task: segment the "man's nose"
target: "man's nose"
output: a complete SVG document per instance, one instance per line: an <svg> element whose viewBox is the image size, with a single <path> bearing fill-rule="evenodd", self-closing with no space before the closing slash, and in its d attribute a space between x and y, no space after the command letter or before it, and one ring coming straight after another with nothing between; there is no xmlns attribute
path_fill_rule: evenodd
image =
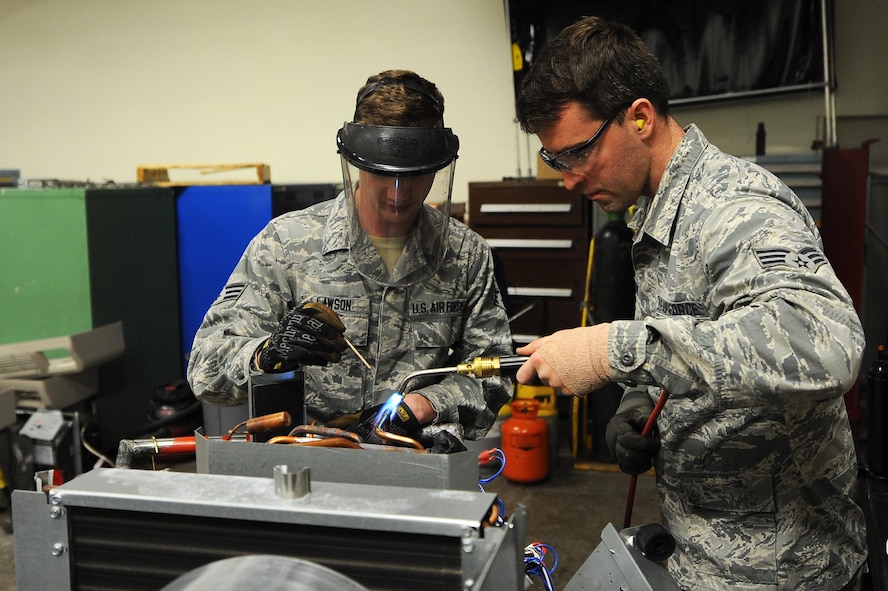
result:
<svg viewBox="0 0 888 591"><path fill-rule="evenodd" d="M403 193L406 187L404 182L398 178L391 178L386 185L386 190L387 194L391 197L397 196L398 194Z"/></svg>
<svg viewBox="0 0 888 591"><path fill-rule="evenodd" d="M564 185L567 190L572 190L576 188L582 180L583 175L569 171L562 170L560 172L564 181Z"/></svg>

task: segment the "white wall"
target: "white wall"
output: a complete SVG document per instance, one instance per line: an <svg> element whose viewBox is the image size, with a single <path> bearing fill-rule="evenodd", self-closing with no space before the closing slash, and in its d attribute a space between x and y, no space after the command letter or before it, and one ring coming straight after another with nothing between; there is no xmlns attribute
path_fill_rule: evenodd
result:
<svg viewBox="0 0 888 591"><path fill-rule="evenodd" d="M508 33L502 0L388 0L379 3L356 0L151 0L0 0L0 168L20 168L22 177L134 182L138 164L262 162L270 164L273 182L340 182L341 176L334 133L352 117L356 92L368 76L389 68L411 69L436 83L445 96L445 120L462 140L453 200L465 202L468 182L516 175L517 134L514 119L512 76Z"/></svg>
<svg viewBox="0 0 888 591"><path fill-rule="evenodd" d="M23 177L134 182L138 164L261 162L270 163L273 182L339 182L340 174L334 132L352 115L355 93L369 75L388 68L410 68L438 84L446 98L446 120L462 140L453 200L466 201L468 183L536 173L536 140L518 132L514 119L511 59L503 0L151 0L0 0L0 168L20 168ZM839 138L845 118L862 129L846 141L888 136L888 81L881 64L888 51L888 0L840 0L836 1ZM680 123L698 122L710 139L725 150L741 155L753 154L756 122L766 122L769 153L807 152L822 126L823 99L817 94L675 108ZM887 159L888 138L873 147L877 163Z"/></svg>

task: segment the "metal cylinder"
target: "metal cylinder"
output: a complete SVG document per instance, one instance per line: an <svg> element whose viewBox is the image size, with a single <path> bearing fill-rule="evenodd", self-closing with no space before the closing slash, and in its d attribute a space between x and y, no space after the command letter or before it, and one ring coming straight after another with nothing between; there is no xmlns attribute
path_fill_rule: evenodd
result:
<svg viewBox="0 0 888 591"><path fill-rule="evenodd" d="M290 499L300 498L311 492L310 479L310 472L309 468L302 468L291 472L287 465L276 465L273 469L274 486L275 494L281 498Z"/></svg>

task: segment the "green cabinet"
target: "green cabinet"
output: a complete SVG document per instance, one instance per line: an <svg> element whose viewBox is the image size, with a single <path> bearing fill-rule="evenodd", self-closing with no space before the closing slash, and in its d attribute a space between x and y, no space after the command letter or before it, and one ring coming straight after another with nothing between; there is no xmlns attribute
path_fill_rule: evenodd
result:
<svg viewBox="0 0 888 591"><path fill-rule="evenodd" d="M99 368L99 394L94 398L103 449L116 450L118 440L130 437L145 421L151 394L157 386L182 378L175 192L166 188L123 187L119 188L32 189L0 189L0 344L76 333L116 321L123 321L125 354Z"/></svg>
<svg viewBox="0 0 888 591"><path fill-rule="evenodd" d="M0 189L0 344L52 337L86 331L93 327L90 300L89 263L88 256L85 189L30 190Z"/></svg>

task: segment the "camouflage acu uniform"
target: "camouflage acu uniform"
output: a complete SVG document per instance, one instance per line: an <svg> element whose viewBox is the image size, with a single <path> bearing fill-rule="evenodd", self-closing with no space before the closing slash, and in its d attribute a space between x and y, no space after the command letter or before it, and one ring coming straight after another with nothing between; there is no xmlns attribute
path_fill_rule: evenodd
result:
<svg viewBox="0 0 888 591"><path fill-rule="evenodd" d="M664 524L677 539L677 549L668 566L675 579L685 589L802 589L835 590L847 583L866 558L864 515L852 499L856 473L856 456L842 394L854 385L865 340L850 299L823 254L819 234L812 219L795 194L775 176L750 163L721 153L692 125L668 165L654 199L643 199L632 223L636 231L633 248L637 287L636 320L614 322L610 332L610 363L618 380L647 386L653 401L664 387L671 395L657 423L662 445L655 462L659 500Z"/></svg>
<svg viewBox="0 0 888 591"><path fill-rule="evenodd" d="M251 241L220 295L208 311L196 335L189 363L188 378L196 395L204 401L225 405L245 403L251 360L256 349L275 328L288 310L310 300L324 303L338 313L347 329L345 334L374 367L369 371L350 350L345 351L340 362L326 367L304 366L308 414L322 422L385 402L409 373L421 369L453 366L480 356L511 354L512 348L506 313L496 285L491 254L482 238L454 219L449 221L448 253L434 277L409 287L386 287L362 278L349 259L346 200L342 193L337 199L278 217ZM409 391L420 391L437 411L437 424L461 424L466 439L482 438L494 422L498 409L511 397L511 380L496 377L482 380L451 374L409 383ZM379 256L374 249L364 250L361 256ZM404 249L418 248L410 239ZM427 208L423 215L442 215Z"/></svg>

